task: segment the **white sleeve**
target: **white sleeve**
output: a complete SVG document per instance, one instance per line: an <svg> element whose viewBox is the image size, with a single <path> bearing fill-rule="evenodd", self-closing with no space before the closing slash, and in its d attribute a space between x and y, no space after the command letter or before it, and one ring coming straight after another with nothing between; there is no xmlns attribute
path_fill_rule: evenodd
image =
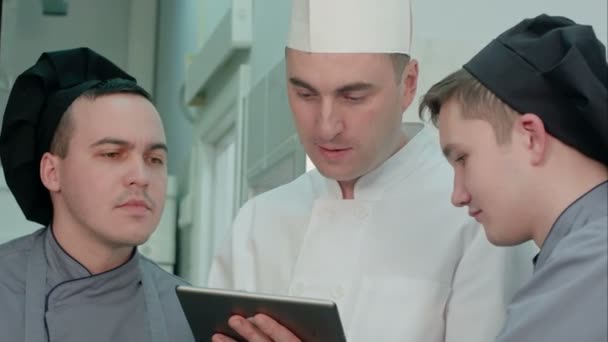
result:
<svg viewBox="0 0 608 342"><path fill-rule="evenodd" d="M452 284L452 290L446 310L446 329L445 342L484 342L493 341L502 329L506 315L506 308L513 296L531 277L533 268L532 259L536 248L530 242L516 247L497 247L490 244L487 239L482 227L476 223L472 223L465 229L472 229L476 230L468 244L456 270Z"/></svg>

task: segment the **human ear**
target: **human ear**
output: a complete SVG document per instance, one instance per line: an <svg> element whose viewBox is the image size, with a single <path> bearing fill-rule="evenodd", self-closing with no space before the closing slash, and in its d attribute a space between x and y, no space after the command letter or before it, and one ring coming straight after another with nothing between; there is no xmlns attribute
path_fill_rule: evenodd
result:
<svg viewBox="0 0 608 342"><path fill-rule="evenodd" d="M416 94L417 86L419 71L418 63L415 59L411 59L407 65L404 69L404 73L402 77L403 87L403 103L402 101L403 111L405 111L409 107L413 100Z"/></svg>
<svg viewBox="0 0 608 342"><path fill-rule="evenodd" d="M56 156L49 152L46 152L42 157L40 163L40 177L43 184L49 191L53 192L57 192L61 189L60 182L59 171L60 157Z"/></svg>
<svg viewBox="0 0 608 342"><path fill-rule="evenodd" d="M548 134L545 129L543 121L535 114L531 113L525 113L518 118L517 124L522 135L525 149L529 152L531 164L536 166L541 164L546 160L548 152Z"/></svg>

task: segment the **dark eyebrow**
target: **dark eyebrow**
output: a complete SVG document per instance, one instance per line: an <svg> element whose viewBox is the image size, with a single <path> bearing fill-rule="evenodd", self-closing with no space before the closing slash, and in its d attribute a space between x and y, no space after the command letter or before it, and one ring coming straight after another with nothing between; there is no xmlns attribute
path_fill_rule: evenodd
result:
<svg viewBox="0 0 608 342"><path fill-rule="evenodd" d="M116 145L118 145L122 147L133 148L133 144L121 139L113 138L106 137L99 140L90 145L90 147L94 147L107 144Z"/></svg>
<svg viewBox="0 0 608 342"><path fill-rule="evenodd" d="M373 85L369 83L362 82L358 82L356 83L348 84L337 89L337 93L345 93L357 91L362 91L367 90L373 88Z"/></svg>
<svg viewBox="0 0 608 342"><path fill-rule="evenodd" d="M318 92L315 88L304 81L296 77L291 77L289 80L291 84L297 87L305 88L306 89L311 92L315 94L318 94Z"/></svg>
<svg viewBox="0 0 608 342"><path fill-rule="evenodd" d="M112 138L107 137L99 140L90 145L91 148L98 146L107 144L116 145L129 149L134 149L134 144L122 139ZM156 150L164 150L166 154L168 151L167 144L159 142L157 143L153 143L148 145L146 149L147 151Z"/></svg>
<svg viewBox="0 0 608 342"><path fill-rule="evenodd" d="M168 153L168 148L166 144L164 143L153 143L148 146L147 150L164 150L165 153Z"/></svg>
<svg viewBox="0 0 608 342"><path fill-rule="evenodd" d="M341 94L356 91L360 91L367 90L373 88L373 84L362 82L355 82L357 83L348 84L343 86L339 88L334 92ZM296 77L291 77L289 80L292 85L299 87L304 88L314 93L319 93L315 88L304 81Z"/></svg>

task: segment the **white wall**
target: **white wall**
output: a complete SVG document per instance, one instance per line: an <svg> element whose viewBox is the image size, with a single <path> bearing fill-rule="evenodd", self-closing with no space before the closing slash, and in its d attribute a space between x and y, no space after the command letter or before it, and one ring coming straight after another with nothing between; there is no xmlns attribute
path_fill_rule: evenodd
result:
<svg viewBox="0 0 608 342"><path fill-rule="evenodd" d="M526 17L533 17L542 13L566 16L576 21L593 25L600 38L605 42L607 34L607 26L608 6L606 0L581 0L577 1L563 0L513 0L509 1L495 0L463 0L459 1L431 0L414 0L414 22L416 30L415 38L450 38L488 41Z"/></svg>
<svg viewBox="0 0 608 342"><path fill-rule="evenodd" d="M497 36L523 19L536 16L542 13L566 16L578 22L593 26L597 36L605 45L608 34L608 2L604 0L581 0L577 1L561 0L466 0L456 1L434 0L414 0L414 34L412 50L412 56L420 61L420 77L417 94L421 96L433 84L451 72L459 68L484 46ZM418 120L418 100L406 111L405 120L409 121Z"/></svg>
<svg viewBox="0 0 608 342"><path fill-rule="evenodd" d="M251 85L255 84L271 70L280 60L283 56L284 47L287 36L290 8L291 10L291 0L253 0L253 44L248 62L251 66L252 70L252 76ZM222 16L226 14L231 5L231 0L201 0L203 3L203 11L204 15L203 24L203 41L207 39L219 23Z"/></svg>
<svg viewBox="0 0 608 342"><path fill-rule="evenodd" d="M3 113L9 93L12 81L12 77L9 73L7 66L7 53L2 53L2 51L13 45L12 42L14 38L16 30L16 20L17 0L0 0L2 3L2 14L0 30L1 30L0 37L0 108L0 124L2 121Z"/></svg>
<svg viewBox="0 0 608 342"><path fill-rule="evenodd" d="M257 84L260 79L268 74L275 65L283 58L285 43L287 38L291 5L291 1L285 0L271 0L269 1L254 1L253 24L253 43L250 62L252 69L252 85Z"/></svg>
<svg viewBox="0 0 608 342"><path fill-rule="evenodd" d="M168 167L171 174L181 175L189 155L192 138L192 128L190 123L186 118L188 110L184 105L182 87L185 79L188 56L193 54L199 47L200 22L203 13L201 7L200 0L159 0L159 7L156 76L155 101L164 123L169 151Z"/></svg>
<svg viewBox="0 0 608 342"><path fill-rule="evenodd" d="M217 26L223 16L231 7L232 0L197 0L201 3L203 18L198 25L201 33L200 40L201 43L205 41Z"/></svg>
<svg viewBox="0 0 608 342"><path fill-rule="evenodd" d="M42 52L84 46L89 47L105 56L137 78L139 84L153 94L156 35L157 0L90 0L68 1L68 11L66 16L43 16L42 11L42 0L3 0L2 37L0 49L0 122L3 115L8 91L7 81L12 81L22 72L36 61Z"/></svg>
<svg viewBox="0 0 608 342"><path fill-rule="evenodd" d="M0 230L0 244L18 237L32 232L42 227L39 224L32 222L26 220L24 215L20 209L5 181L4 174L2 169L0 166L0 216L2 224L2 228Z"/></svg>
<svg viewBox="0 0 608 342"><path fill-rule="evenodd" d="M67 48L78 46L88 46L104 54L118 65L126 68L127 58L126 54L128 38L128 26L130 1L118 0L90 0L68 1L68 16L42 16L42 0L19 0L17 13L17 35L13 40L14 46L1 52L9 55L9 67L14 70L22 70L34 63L41 53L48 50Z"/></svg>

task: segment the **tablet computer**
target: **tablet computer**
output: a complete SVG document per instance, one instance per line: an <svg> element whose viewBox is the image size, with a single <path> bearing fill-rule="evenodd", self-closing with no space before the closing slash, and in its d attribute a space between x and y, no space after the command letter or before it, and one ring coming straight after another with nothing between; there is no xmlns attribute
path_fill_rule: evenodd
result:
<svg viewBox="0 0 608 342"><path fill-rule="evenodd" d="M272 295L259 293L195 287L187 286L176 286L176 292L184 312L195 337L196 341L210 341L214 333L221 333L231 337L238 341L244 341L237 333L228 326L228 319L233 315L240 315L247 318L259 313L268 315L284 326L305 342L329 341L336 342L347 342L336 305L333 301L306 298Z"/></svg>

